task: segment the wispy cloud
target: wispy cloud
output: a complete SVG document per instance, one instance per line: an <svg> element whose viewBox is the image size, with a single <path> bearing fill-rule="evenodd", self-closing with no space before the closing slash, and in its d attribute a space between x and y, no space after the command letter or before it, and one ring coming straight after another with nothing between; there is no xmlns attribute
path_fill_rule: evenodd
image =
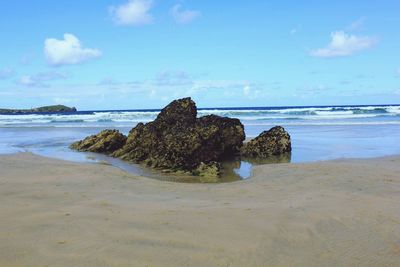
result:
<svg viewBox="0 0 400 267"><path fill-rule="evenodd" d="M190 76L187 72L183 71L174 71L166 70L168 71L164 71L160 72L156 75L155 82L158 85L181 85L190 84L193 82Z"/></svg>
<svg viewBox="0 0 400 267"><path fill-rule="evenodd" d="M24 65L28 65L29 64L34 60L35 56L33 53L27 53L23 55L20 59L20 64Z"/></svg>
<svg viewBox="0 0 400 267"><path fill-rule="evenodd" d="M15 72L14 71L13 69L9 68L2 68L4 69L0 69L0 80L4 80L9 78L13 76Z"/></svg>
<svg viewBox="0 0 400 267"><path fill-rule="evenodd" d="M58 97L54 97L53 100L56 104L64 104L71 103L75 102L79 100L79 98L72 98Z"/></svg>
<svg viewBox="0 0 400 267"><path fill-rule="evenodd" d="M243 95L248 98L251 99L256 99L260 97L262 93L262 90L255 88L254 87L254 86L249 85L245 85L243 88Z"/></svg>
<svg viewBox="0 0 400 267"><path fill-rule="evenodd" d="M366 17L362 17L358 19L349 24L345 29L348 31L354 31L360 29L364 24L366 20Z"/></svg>
<svg viewBox="0 0 400 267"><path fill-rule="evenodd" d="M118 25L129 25L134 26L150 24L153 22L153 17L150 13L150 11L153 6L153 0L130 0L123 4L117 6L113 6L109 7L109 11L114 21Z"/></svg>
<svg viewBox="0 0 400 267"><path fill-rule="evenodd" d="M24 75L20 77L17 81L17 84L24 86L33 87L48 87L48 83L47 85L46 82L54 80L65 79L68 77L65 74L57 72L49 71L51 72L44 72L33 75Z"/></svg>
<svg viewBox="0 0 400 267"><path fill-rule="evenodd" d="M311 51L310 55L316 57L330 58L331 57L340 57L349 56L355 53L368 49L372 47L377 43L377 39L373 37L366 36L362 36L350 35L342 31L339 31L331 33L331 41L326 47L318 49Z"/></svg>
<svg viewBox="0 0 400 267"><path fill-rule="evenodd" d="M31 77L33 76L25 75L23 76L22 76L18 79L17 83L20 85L26 86L30 86L34 87L44 85L40 82L36 81Z"/></svg>
<svg viewBox="0 0 400 267"><path fill-rule="evenodd" d="M299 25L295 27L290 30L289 33L290 35L294 35L298 33L300 31L301 27L301 25Z"/></svg>
<svg viewBox="0 0 400 267"><path fill-rule="evenodd" d="M110 76L108 77L106 77L101 80L98 84L99 85L113 85L118 84L118 81L112 77Z"/></svg>
<svg viewBox="0 0 400 267"><path fill-rule="evenodd" d="M84 48L81 43L79 39L74 35L69 33L64 33L64 39L59 40L53 38L49 38L45 40L44 53L48 63L53 66L70 65L83 63L100 57L102 54L101 50L90 48Z"/></svg>
<svg viewBox="0 0 400 267"><path fill-rule="evenodd" d="M138 81L122 82L118 82L111 78L104 79L97 85L101 88L114 91L122 95L134 94L146 94L151 97L157 97L169 99L185 96L203 96L208 93L214 93L225 94L230 92L241 97L245 97L248 99L254 99L260 96L262 91L260 85L246 80L213 80L195 79L190 75L183 71L175 71L170 70L159 72L154 79Z"/></svg>
<svg viewBox="0 0 400 267"><path fill-rule="evenodd" d="M303 86L302 86L295 91L300 95L305 96L314 96L320 94L325 94L330 88L325 85L321 84L316 84L318 85L312 84L307 84Z"/></svg>
<svg viewBox="0 0 400 267"><path fill-rule="evenodd" d="M171 8L170 13L171 15L177 23L182 24L190 23L191 22L201 16L201 12L196 10L193 10L183 9L181 4L176 4Z"/></svg>
<svg viewBox="0 0 400 267"><path fill-rule="evenodd" d="M249 85L248 93L250 93L250 87L254 86L255 88L256 84L252 83L253 82L242 80L244 81L238 80L194 80L190 88L185 90L185 94L190 96L195 95L212 92L217 90L222 92L225 91L236 91L241 92L243 97L245 92L244 88Z"/></svg>

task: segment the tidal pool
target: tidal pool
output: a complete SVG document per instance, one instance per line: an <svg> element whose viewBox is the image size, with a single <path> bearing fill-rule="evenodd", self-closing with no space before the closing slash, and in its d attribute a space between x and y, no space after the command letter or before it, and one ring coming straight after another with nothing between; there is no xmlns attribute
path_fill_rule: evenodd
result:
<svg viewBox="0 0 400 267"><path fill-rule="evenodd" d="M100 164L108 164L114 166L132 174L146 177L164 181L188 183L217 183L232 182L250 178L252 174L253 166L259 164L265 164L286 163L290 162L290 155L276 156L266 159L250 159L234 160L222 162L222 174L220 178L216 179L210 179L206 177L197 176L183 173L176 173L154 169L142 165L124 161L120 159L107 156L102 154L86 152L73 152L87 155L86 156L86 161L88 162Z"/></svg>

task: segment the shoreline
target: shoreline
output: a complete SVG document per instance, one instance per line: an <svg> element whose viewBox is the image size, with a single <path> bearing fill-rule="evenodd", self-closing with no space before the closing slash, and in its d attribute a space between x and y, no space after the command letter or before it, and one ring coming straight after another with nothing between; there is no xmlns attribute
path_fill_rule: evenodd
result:
<svg viewBox="0 0 400 267"><path fill-rule="evenodd" d="M345 159L308 163L285 163L254 166L252 178L231 183L211 184L192 184L168 182L132 175L112 166L99 164L76 163L38 156L30 153L0 155L0 215L0 266L224 266L396 266L400 259L400 215L398 211L400 196L400 156L390 156L371 159Z"/></svg>
<svg viewBox="0 0 400 267"><path fill-rule="evenodd" d="M83 153L90 153L90 155L86 155L85 159L86 158L93 158L93 160L84 161L76 159L62 159L56 156L44 155L29 151L17 151L19 152L4 153L0 153L0 161L2 157L9 157L23 155L31 155L35 157L75 164L105 165L112 167L121 171L129 175L136 176L144 178L157 180L163 182L181 183L183 182L178 182L166 180L161 180L153 177L147 176L145 172L136 173L132 171L125 170L124 168L104 160L104 157L109 157L112 159L116 159L128 165L136 165L143 169L163 175L164 173L159 170L150 168L140 164L122 160L99 153L87 152L74 152L76 153L84 155ZM256 167L283 165L283 166L296 165L310 165L315 164L336 163L343 163L355 161L366 161L383 160L395 158L400 158L400 154L392 154L390 155L381 156L359 157L342 157L331 159L325 159L309 161L299 162L281 162L259 163L251 163L252 167L251 166L252 170ZM255 175L251 170L251 175L246 178L229 182L228 183L251 179ZM243 143L248 142L252 138L246 138ZM95 156L97 154L102 157L96 158ZM218 183L209 183L212 184L220 184ZM223 185L227 182L222 182ZM196 184L202 184L200 183L193 183ZM247 162L246 160L243 161Z"/></svg>

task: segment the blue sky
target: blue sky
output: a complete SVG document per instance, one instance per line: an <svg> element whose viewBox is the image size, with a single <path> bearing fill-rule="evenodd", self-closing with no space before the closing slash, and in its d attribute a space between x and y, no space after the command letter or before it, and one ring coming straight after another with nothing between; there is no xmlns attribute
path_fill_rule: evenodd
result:
<svg viewBox="0 0 400 267"><path fill-rule="evenodd" d="M51 104L65 104L82 109L115 109L160 108L176 97L192 96L200 107L235 106L259 106L400 103L400 4L399 0L377 1L269 1L249 0L245 1L171 0L58 0L2 0L0 6L0 107L26 108Z"/></svg>

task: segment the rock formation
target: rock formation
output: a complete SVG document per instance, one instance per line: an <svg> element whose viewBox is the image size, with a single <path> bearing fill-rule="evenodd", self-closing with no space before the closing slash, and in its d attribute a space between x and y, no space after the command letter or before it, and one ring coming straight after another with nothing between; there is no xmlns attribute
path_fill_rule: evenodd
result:
<svg viewBox="0 0 400 267"><path fill-rule="evenodd" d="M195 103L189 98L179 99L175 100L163 109L154 121L146 124L140 123L130 131L127 138L117 131L105 130L98 134L86 138L71 145L71 148L81 151L86 151L104 153L129 161L137 163L143 163L151 167L176 171L187 171L199 175L220 176L220 166L218 162L240 154L240 149L245 138L244 128L239 120L221 117L213 115L197 118L197 109Z"/></svg>
<svg viewBox="0 0 400 267"><path fill-rule="evenodd" d="M87 137L83 140L74 143L69 146L73 149L80 151L94 152L99 153L110 154L115 151L121 148L125 145L127 138L117 130L103 130L98 134Z"/></svg>
<svg viewBox="0 0 400 267"><path fill-rule="evenodd" d="M3 114L18 114L37 113L64 113L77 112L77 109L74 107L69 107L62 105L54 105L52 106L45 106L36 108L28 109L0 109L0 113Z"/></svg>
<svg viewBox="0 0 400 267"><path fill-rule="evenodd" d="M280 126L276 126L268 130L263 132L258 136L250 141L244 144L241 150L242 156L252 158L259 158L264 159L272 156L276 156L291 152L291 142L290 135L286 132L284 128Z"/></svg>
<svg viewBox="0 0 400 267"><path fill-rule="evenodd" d="M215 182L221 173L221 162L241 156L266 158L271 155L277 155L291 151L290 137L282 127L275 127L247 143L242 147L245 136L243 124L237 119L228 118L212 115L197 118L197 109L195 103L189 98L183 98L172 102L162 110L154 121L145 124L140 123L130 131L127 137L115 130L105 130L96 135L89 136L83 140L72 144L71 148L76 150L103 153L128 161L139 163L166 171L185 172L200 176L202 181Z"/></svg>
<svg viewBox="0 0 400 267"><path fill-rule="evenodd" d="M243 141L245 137L243 125L236 119L225 118L213 115L207 116L197 119L197 109L195 103L189 98L179 99L174 101L161 111L155 121L145 124L140 123L130 131L126 144L123 148L115 152L113 156L126 160L137 162L142 162L149 166L157 168L165 168L175 170L194 170L202 163L207 164L214 161L218 162L230 156L239 154Z"/></svg>

